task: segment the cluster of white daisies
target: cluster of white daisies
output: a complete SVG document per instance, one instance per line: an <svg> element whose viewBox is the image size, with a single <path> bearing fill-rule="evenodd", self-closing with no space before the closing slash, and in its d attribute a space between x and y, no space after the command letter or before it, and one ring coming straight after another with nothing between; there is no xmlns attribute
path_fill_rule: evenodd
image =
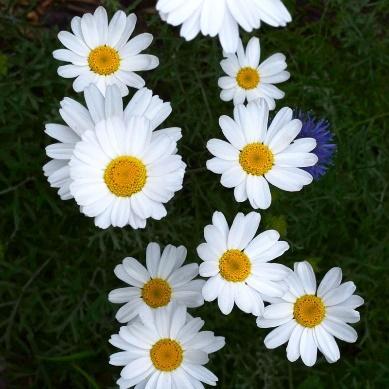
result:
<svg viewBox="0 0 389 389"><path fill-rule="evenodd" d="M129 286L111 291L109 301L122 304L115 318L124 325L109 341L121 351L111 355L110 364L123 366L118 382L120 388L195 389L204 388L203 384L216 385L217 377L205 367L210 354L225 346L225 340L209 331L200 331L205 322L191 316L186 310L216 299L222 314L228 315L235 305L245 313L255 315L260 328L276 328L265 337L265 346L271 349L287 343L287 357L291 362L300 358L307 367L316 363L318 349L330 363L338 361L340 354L335 338L348 342L356 342L357 334L349 324L359 321L358 308L364 299L353 294L356 286L351 282L342 283L342 273L339 268L330 269L318 286L311 264L304 262L296 263L293 270L273 261L290 248L275 229L257 233L260 221L260 213L237 214L230 227L222 212L214 212L211 224L204 228L205 241L196 248L203 263L184 264L187 252L184 247L167 246L162 250L156 242L147 246L144 266L134 258L126 258L115 269L116 276ZM180 127L159 128L172 111L171 106L145 87L145 81L135 72L154 69L159 63L157 56L142 53L152 42L152 34L144 33L131 38L137 18L118 10L109 22L104 7L98 7L94 13L73 18L71 25L72 33L63 30L57 37L66 48L52 53L56 59L70 63L57 68L61 77L74 78L73 87L76 92L84 92L85 105L67 97L62 100L59 112L65 124L46 124L46 133L57 141L47 146L46 151L51 160L44 166L44 173L63 201L74 198L82 213L94 219L95 225L101 228L120 227L145 228L148 218L160 220L168 213L165 206L182 187L186 166L177 150L177 142L182 136ZM239 26L249 32L259 27L262 21L274 26L284 26L292 19L281 0L157 0L157 7L162 19L175 26L182 25L180 34L188 40L199 34L219 37L225 53L221 65L226 75L219 79L222 100L234 102L233 117L223 116L218 120L225 140L211 139L206 146L214 157L207 162L207 169L221 176L221 185L233 189L236 202L248 201L254 209L267 209L271 204L270 184L285 191L299 191L314 179L306 168L317 165L318 157L313 151L317 145L315 138L299 136L303 123L294 117L291 108L280 108L269 125L269 112L275 108L275 100L283 98L285 94L274 85L290 79L284 55L279 52L260 62L260 40L252 37L245 48L239 38ZM128 87L139 89L125 106L123 100L129 91Z"/></svg>
<svg viewBox="0 0 389 389"><path fill-rule="evenodd" d="M146 33L130 38L136 23L136 17L133 13L127 17L123 11L117 11L109 23L105 9L99 6L94 13L73 18L71 24L72 32L61 31L57 36L66 48L53 51L54 58L72 63L58 67L58 74L64 77L76 77L73 86L75 90L84 92L85 106L70 98L63 98L59 113L66 124L46 124L46 133L57 141L46 148L47 155L53 159L44 166L44 172L51 186L57 188L59 196L64 200L74 198L83 214L94 218L96 226L101 228L130 226L135 229L145 227L147 218L161 219L167 215L165 204L181 189L186 166L177 152L177 142L181 137L181 129L177 127L169 128L159 128L172 111L170 103L163 101L150 90L144 87L145 82L135 71L154 69L158 64L158 57L140 53L149 46L153 38L151 34ZM128 94L128 86L139 88L125 107L121 98Z"/></svg>
<svg viewBox="0 0 389 389"><path fill-rule="evenodd" d="M312 266L307 262L295 263L294 270L273 261L284 254L289 248L289 243L279 240L280 236L276 230L269 230L256 234L261 220L259 213L237 214L230 227L222 212L214 212L211 224L204 228L205 243L201 243L197 248L197 252L202 261L200 267L195 263L184 264L187 252L185 247L166 246L163 251L157 243L151 243L147 246L145 259L146 267L134 258L126 258L115 269L116 276L128 286L113 290L109 295L109 301L122 305L117 312L116 319L123 324L118 334L111 337L110 343L122 351L111 355L110 364L123 367L118 384L121 388L203 388L203 384L216 385L217 377L204 366L209 360L208 355L222 348L225 344L224 338L215 336L211 331L199 331L205 323L199 318L194 318L185 310L216 300L221 312L226 315L230 314L235 304L244 313L256 315L258 328L275 328L264 338L266 348L273 349L286 343L287 359L292 362L300 358L307 367L316 364L318 349L329 363L334 363L341 357L335 338L351 343L357 341L357 332L347 323L357 323L360 317L356 309L363 304L363 298L353 294L356 288L353 282L342 283L342 272L340 268L333 268L328 271L318 286Z"/></svg>

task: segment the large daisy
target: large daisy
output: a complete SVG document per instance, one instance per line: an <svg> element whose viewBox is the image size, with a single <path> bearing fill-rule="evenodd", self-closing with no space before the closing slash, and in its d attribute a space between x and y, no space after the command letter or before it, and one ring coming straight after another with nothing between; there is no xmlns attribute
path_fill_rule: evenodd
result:
<svg viewBox="0 0 389 389"><path fill-rule="evenodd" d="M289 272L288 268L283 265L269 262L283 254L290 247L286 241L279 241L280 234L274 230L267 230L256 236L260 221L260 213L252 212L246 215L242 213L237 214L230 229L224 216L221 212L214 212L211 225L204 227L204 235L206 242L201 244L197 247L197 253L204 262L200 266L200 276L209 277L202 291L205 301L212 301L217 299L220 310L225 314L230 314L235 303L243 311L257 316L261 314L264 308L263 299L282 296L284 292L283 286L279 283Z"/></svg>
<svg viewBox="0 0 389 389"><path fill-rule="evenodd" d="M198 275L198 265L194 263L183 265L187 252L186 248L182 246L177 247L170 245L166 246L161 255L160 246L156 243L149 243L146 250L146 268L133 258L127 258L115 268L115 275L130 286L113 290L108 297L110 302L124 304L117 312L116 319L122 323L126 323L137 317L144 310L166 309L173 303L181 304L189 308L200 307L204 302L201 291L204 281L199 279L194 280Z"/></svg>
<svg viewBox="0 0 389 389"><path fill-rule="evenodd" d="M71 181L70 191L81 208L81 212L90 217L94 217L96 226L107 229L110 225L120 227L130 225L134 228L144 228L146 224L146 219L151 218L158 220L166 216L167 212L164 206L182 186L185 167L181 157L176 154L176 142L166 134L153 137L152 126L149 120L141 116L134 116L127 121L117 116L99 122L93 130L86 131L83 135L81 141L76 144L72 157L69 164Z"/></svg>
<svg viewBox="0 0 389 389"><path fill-rule="evenodd" d="M281 0L219 0L215 1L203 0L158 0L156 6L163 20L174 26L182 25L180 33L186 40L191 40L195 38L200 31L203 35L214 37L218 35L224 51L228 53L233 53L237 51L239 36L239 26L248 32L260 27L261 21L275 27L284 26L291 21L291 16Z"/></svg>
<svg viewBox="0 0 389 389"><path fill-rule="evenodd" d="M274 54L260 64L260 42L258 38L254 37L250 39L245 51L240 40L239 43L237 53L228 55L221 62L221 66L227 75L219 78L218 82L219 86L222 90L220 96L223 101L232 101L235 105L256 100L265 102L271 110L275 108L275 99L282 99L286 94L273 85L288 80L290 76L289 72L285 71L287 67L284 54L278 53Z"/></svg>
<svg viewBox="0 0 389 389"><path fill-rule="evenodd" d="M214 173L221 174L221 184L228 188L234 188L235 201L242 202L248 199L253 208L267 209L271 203L271 196L268 182L282 190L291 191L299 191L306 185L312 182L312 175L300 168L314 165L318 159L315 154L309 153L316 147L316 141L311 138L303 138L295 140L301 129L302 125L300 120L292 118L294 112L289 108L283 108L277 113L268 128L269 109L266 105L251 101L247 106L241 105L236 106L234 110L234 119L223 115L219 120L220 126L228 142L217 139L211 139L207 144L207 148L215 157L207 162L207 168Z"/></svg>
<svg viewBox="0 0 389 389"><path fill-rule="evenodd" d="M200 331L205 322L199 318L193 318L187 314L185 307L181 306L172 306L165 310L144 311L140 315L140 320L120 328L119 334L112 335L109 342L122 351L111 355L110 364L124 367L121 371L121 376L117 383L121 389L134 387L138 389L145 388L171 389L204 388L203 384L215 386L218 380L216 376L204 366L209 360L208 355L221 349L225 344L224 337L216 337L212 331Z"/></svg>
<svg viewBox="0 0 389 389"><path fill-rule="evenodd" d="M69 170L69 162L74 150L76 143L80 141L83 133L88 130L94 130L96 124L101 121L116 116L128 121L135 116L142 116L149 120L153 131L153 137L161 135L168 135L174 141L178 141L181 137L181 129L176 127L157 130L158 126L169 116L172 110L170 103L162 101L157 95L153 95L151 90L144 88L136 92L124 110L123 103L118 87L114 85L108 87L104 97L95 85L91 85L84 90L86 107L72 99L66 98L61 101L60 114L66 124L46 124L45 132L58 142L46 147L46 153L52 160L43 166L44 173L52 187L57 188L61 199L65 200L73 198L69 188L71 182Z"/></svg>
<svg viewBox="0 0 389 389"><path fill-rule="evenodd" d="M294 362L300 357L305 365L311 366L316 363L318 348L329 363L335 363L340 357L340 352L334 337L353 344L357 339L357 332L346 323L357 323L360 319L360 315L355 309L364 303L362 298L353 294L356 288L353 282L346 282L341 284L342 278L342 272L340 268L333 268L329 270L317 288L315 275L311 265L307 262L295 263L294 271L284 281L289 290L281 299L266 307L262 317L257 318L257 325L262 328L278 327L266 336L265 341L266 348L273 349L287 342L287 357L289 361Z"/></svg>
<svg viewBox="0 0 389 389"><path fill-rule="evenodd" d="M129 39L136 25L136 17L134 13L127 17L123 11L117 11L109 23L106 11L101 5L93 14L87 13L80 17L74 17L71 22L72 33L62 30L57 36L66 49L60 49L52 52L55 59L72 63L58 68L58 75L67 78L76 78L73 84L74 91L81 92L91 83L97 85L101 92L105 95L106 87L113 84L118 86L122 96L128 95L128 86L139 89L145 85L144 79L134 72L138 71L151 70L158 66L159 62L157 57L152 55L139 54L151 44L153 38L151 34L145 33L139 35L130 40Z"/></svg>

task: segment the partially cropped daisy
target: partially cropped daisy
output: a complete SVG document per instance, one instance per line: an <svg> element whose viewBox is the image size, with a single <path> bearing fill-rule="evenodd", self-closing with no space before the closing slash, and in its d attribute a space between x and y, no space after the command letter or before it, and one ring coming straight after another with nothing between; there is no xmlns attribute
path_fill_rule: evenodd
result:
<svg viewBox="0 0 389 389"><path fill-rule="evenodd" d="M329 270L317 288L315 275L311 265L307 262L295 263L294 271L284 281L288 289L285 295L276 302L266 307L263 316L257 319L258 326L262 328L278 327L266 336L265 341L266 348L273 349L287 342L287 357L289 361L294 362L300 357L305 365L313 367L317 358L317 349L321 352L329 363L333 363L340 359L340 352L335 338L351 343L357 341L357 333L348 323L355 323L360 320L360 316L356 309L364 303L362 298L353 294L356 288L353 282L346 282L341 284L342 278L342 272L340 268L333 268Z"/></svg>
<svg viewBox="0 0 389 389"><path fill-rule="evenodd" d="M112 335L109 342L122 351L111 355L109 364L117 366L125 366L121 371L120 378L117 383L121 389L136 388L184 389L188 388L204 388L203 383L214 387L219 379L204 366L209 360L208 355L221 349L225 344L224 337L215 336L212 331L200 331L205 322L199 318L193 318L187 314L185 307L181 306L172 306L165 310L143 311L140 316L140 320L120 328L119 334Z"/></svg>
<svg viewBox="0 0 389 389"><path fill-rule="evenodd" d="M177 26L181 25L180 35L187 40L192 40L201 32L202 35L214 37L218 35L222 46L225 52L230 53L234 53L237 49L239 37L239 26L248 32L259 28L262 21L274 27L284 26L291 21L291 16L281 0L219 0L215 1L203 0L158 0L156 8L160 12L161 18L173 26Z"/></svg>
<svg viewBox="0 0 389 389"><path fill-rule="evenodd" d="M201 292L204 281L199 279L194 280L198 275L198 265L194 263L183 265L187 252L186 248L182 246L177 247L170 245L166 246L161 255L160 246L156 243L149 243L146 252L146 268L134 258L127 258L115 268L115 275L130 286L113 290L108 297L110 302L124 304L117 312L116 319L122 323L126 323L137 317L140 313L146 310L164 309L175 303L191 308L202 306L204 301Z"/></svg>
<svg viewBox="0 0 389 389"><path fill-rule="evenodd" d="M128 95L128 86L139 89L145 85L144 79L134 72L155 69L159 63L157 56L143 54L139 54L151 44L153 37L148 33L141 34L129 40L134 30L137 18L135 14L125 15L124 11L117 11L109 23L106 11L101 5L95 10L94 14L87 13L80 17L74 17L71 22L72 33L62 30L57 36L66 49L60 49L53 52L54 59L72 63L58 68L58 75L67 78L76 78L73 84L74 90L78 92L83 91L88 85L93 84L97 85L101 92L105 95L106 87L113 84L118 86L122 96Z"/></svg>
<svg viewBox="0 0 389 389"><path fill-rule="evenodd" d="M174 141L178 141L181 137L181 129L176 127L172 128L157 129L160 124L169 116L172 110L169 102L163 102L157 95L153 95L151 90L144 88L136 92L123 111L123 102L118 87L114 85L108 87L104 97L95 85L91 85L84 90L86 107L72 99L66 98L61 101L61 107L59 111L66 125L50 123L46 125L45 132L58 142L46 147L46 153L52 160L43 166L44 173L52 187L59 189L58 193L63 201L73 197L69 189L71 181L69 167L69 162L74 150L76 143L80 141L83 133L88 130L94 130L96 124L101 121L116 116L128 121L135 116L142 116L150 121L154 137L161 135L167 135Z"/></svg>
<svg viewBox="0 0 389 389"><path fill-rule="evenodd" d="M166 216L167 212L164 206L182 186L185 166L180 155L176 154L176 143L170 136L163 134L153 138L152 125L148 119L140 116L133 116L127 121L118 116L98 122L94 130L84 132L80 142L76 144L69 166L71 179L70 190L76 201L81 206L81 212L90 217L94 217L96 226L104 228L111 226L123 227L129 225L136 229L145 227L147 218L159 220Z"/></svg>
<svg viewBox="0 0 389 389"><path fill-rule="evenodd" d="M204 235L206 242L201 244L197 247L197 253L204 262L200 266L200 276L209 277L202 291L205 301L212 301L217 299L220 310L225 314L230 314L235 303L243 311L257 316L263 313L264 306L263 299L282 296L285 288L278 282L287 276L289 269L282 264L268 263L283 254L290 247L286 241L279 241L280 234L274 230L267 230L256 236L260 221L260 213L252 212L246 215L238 212L230 228L222 212L214 212L211 225L204 227Z"/></svg>
<svg viewBox="0 0 389 389"><path fill-rule="evenodd" d="M329 130L330 126L329 122L323 119L317 119L309 113L298 112L295 116L302 121L302 129L300 133L297 137L297 139L301 137L310 137L316 139L317 145L312 152L318 157L318 161L314 166L303 168L313 176L314 180L318 180L324 175L325 175L329 167L332 163L334 155L336 150L336 146L333 142L333 133Z"/></svg>
<svg viewBox="0 0 389 389"><path fill-rule="evenodd" d="M282 99L286 94L273 85L286 81L290 78L289 72L285 71L287 67L284 54L278 53L274 54L260 64L260 42L258 38L254 37L250 39L245 51L240 40L236 54L229 54L221 61L221 65L227 76L220 77L218 81L219 86L222 90L220 96L223 101L233 101L234 105L242 104L247 100L248 102L256 100L265 102L271 110L275 108L275 99Z"/></svg>
<svg viewBox="0 0 389 389"><path fill-rule="evenodd" d="M316 155L309 153L317 146L314 138L303 138L295 140L301 129L302 125L300 120L292 118L293 113L290 108L283 108L277 113L268 128L268 121L269 111L267 105L251 102L247 106L241 105L236 106L234 110L234 119L223 115L219 120L220 126L228 142L217 139L211 139L207 144L207 148L216 157L206 162L208 170L221 175L221 184L228 188L234 188L235 201L242 202L248 199L253 208L267 209L271 203L271 196L268 182L282 190L291 191L299 191L306 185L312 182L312 175L300 168L314 165L318 160Z"/></svg>

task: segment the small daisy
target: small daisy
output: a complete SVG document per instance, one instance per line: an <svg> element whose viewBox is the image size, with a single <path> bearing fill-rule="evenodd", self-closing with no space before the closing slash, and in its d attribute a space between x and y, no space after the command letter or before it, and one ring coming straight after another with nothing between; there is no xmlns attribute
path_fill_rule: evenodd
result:
<svg viewBox="0 0 389 389"><path fill-rule="evenodd" d="M230 53L236 52L238 46L239 34L239 26L248 32L259 28L262 21L274 27L284 26L291 21L291 16L281 0L219 0L215 1L201 0L158 0L156 7L159 12L162 19L174 26L182 25L180 35L189 41L195 38L200 32L204 35L214 37L218 35L222 46L225 52Z"/></svg>
<svg viewBox="0 0 389 389"><path fill-rule="evenodd" d="M317 144L316 148L312 152L318 157L318 161L315 166L303 168L312 175L315 181L319 179L328 172L327 171L333 160L334 154L336 150L336 146L333 142L333 134L329 129L330 125L329 122L323 119L319 120L313 117L311 114L307 113L299 112L296 117L302 121L302 130L296 139L303 137L310 137L316 139Z"/></svg>
<svg viewBox="0 0 389 389"><path fill-rule="evenodd" d="M268 182L280 189L292 192L299 191L306 185L310 184L313 180L312 175L300 168L314 165L318 159L316 155L309 153L317 146L314 138L303 138L295 140L301 129L302 125L300 120L292 118L293 113L290 108L283 108L277 114L268 128L268 121L269 111L267 105L250 102L247 106L241 105L236 106L234 110L234 119L223 115L219 120L220 126L228 142L217 139L211 139L207 144L207 148L216 157L206 162L208 170L221 175L221 184L228 188L234 188L235 201L242 202L248 199L254 209L267 209L271 203L271 196Z"/></svg>
<svg viewBox="0 0 389 389"><path fill-rule="evenodd" d="M204 262L200 266L200 275L209 278L203 288L202 293L206 301L214 301L217 297L219 307L223 314L229 314L232 310L235 303L242 311L259 316L263 311L264 307L263 300L267 301L267 297L281 297L285 291L279 281L286 277L289 272L288 268L281 264L273 263L267 263L283 254L289 247L287 242L279 241L280 234L274 230L266 230L255 237L260 221L260 213L252 212L245 216L241 213L237 214L230 229L224 216L221 212L214 212L211 225L204 227L204 235L206 242L201 244L197 247L197 253Z"/></svg>
<svg viewBox="0 0 389 389"><path fill-rule="evenodd" d="M123 351L111 355L109 363L115 366L125 366L121 371L121 376L117 383L121 389L134 388L138 389L144 388L173 389L205 388L202 383L216 387L218 378L204 366L209 360L208 355L221 349L225 344L224 337L215 336L212 331L200 331L205 322L199 318L193 318L187 314L185 306L172 306L165 310L143 311L140 315L140 320L120 328L119 334L112 335L109 341L112 345Z"/></svg>
<svg viewBox="0 0 389 389"><path fill-rule="evenodd" d="M76 144L72 157L69 164L71 181L70 191L81 208L81 212L90 217L94 217L96 226L104 229L113 226L122 227L129 225L136 229L145 227L147 218L159 220L166 216L167 212L163 204L167 203L182 186L185 169L181 156L176 154L176 142L164 134L154 137L150 120L140 116L135 116L126 121L121 117L117 116L99 122L93 130L86 131L83 135L81 141Z"/></svg>
<svg viewBox="0 0 389 389"><path fill-rule="evenodd" d="M72 63L58 68L58 74L65 78L76 78L73 84L75 92L82 92L89 84L96 84L104 96L107 86L114 84L118 86L123 97L128 94L128 86L139 89L145 85L144 79L134 72L155 69L159 65L158 57L151 55L139 54L151 44L153 37L150 33L142 33L130 40L129 39L134 30L137 18L134 13L127 17L123 11L117 11L109 23L106 11L101 5L95 10L94 14L87 13L80 17L74 17L71 22L71 27L73 34L67 31L61 31L57 36L66 49L60 49L52 52L55 59Z"/></svg>
<svg viewBox="0 0 389 389"><path fill-rule="evenodd" d="M346 323L357 323L360 319L360 315L355 309L364 303L362 298L353 294L356 288L353 282L346 282L341 284L342 272L340 268L332 268L325 276L317 289L315 275L311 266L308 262L295 263L294 271L284 281L289 290L283 297L276 302L266 307L263 316L257 319L257 325L261 328L278 327L267 335L264 342L267 348L273 349L287 342L287 357L289 361L294 362L301 356L303 363L308 366L313 366L317 358L317 348L323 354L329 363L333 363L340 359L340 352L334 337L350 343L357 341L357 332Z"/></svg>
<svg viewBox="0 0 389 389"><path fill-rule="evenodd" d="M220 97L223 101L233 101L234 105L242 104L247 100L248 102L257 100L266 102L270 110L275 109L275 99L282 99L286 94L273 85L288 80L290 76L289 72L285 71L287 67L284 54L278 53L274 54L260 64L260 42L258 38L253 37L249 41L245 52L241 40L236 54L227 55L225 59L221 61L221 66L227 75L219 78L218 85L222 89Z"/></svg>
<svg viewBox="0 0 389 389"><path fill-rule="evenodd" d="M71 182L69 168L69 162L76 144L80 141L83 133L88 130L94 130L96 124L111 117L118 116L128 122L132 116L142 116L150 120L151 126L154 131L152 136L167 135L175 142L181 138L181 129L176 127L155 130L170 114L172 110L170 103L164 102L157 96L152 94L151 90L144 88L136 92L124 110L121 96L118 87L114 85L108 87L104 97L95 85L91 85L85 89L84 94L87 108L70 98L63 99L61 103L60 114L67 125L50 123L46 125L45 132L59 142L46 146L46 153L52 160L43 166L44 173L52 187L59 188L58 193L63 201L73 198L69 188Z"/></svg>
<svg viewBox="0 0 389 389"><path fill-rule="evenodd" d="M205 281L198 279L194 280L198 275L198 265L193 263L182 266L185 260L187 252L186 248L182 246L177 247L170 245L166 246L161 255L160 246L156 243L149 243L146 252L146 268L133 258L127 258L119 265L114 270L116 276L121 280L130 285L130 287L116 289L111 292L108 297L109 301L113 303L125 304L118 311L115 318L122 323L126 323L137 317L143 310L152 310L169 307L173 302L192 308L202 306L204 301L200 293Z"/></svg>

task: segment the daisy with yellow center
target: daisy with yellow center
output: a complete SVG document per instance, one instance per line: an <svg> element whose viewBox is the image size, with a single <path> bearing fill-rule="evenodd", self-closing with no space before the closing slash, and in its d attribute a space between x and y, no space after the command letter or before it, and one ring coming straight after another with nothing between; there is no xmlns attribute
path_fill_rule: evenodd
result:
<svg viewBox="0 0 389 389"><path fill-rule="evenodd" d="M182 186L185 166L180 156L176 154L176 141L165 132L157 134L152 131L153 125L147 118L140 116L132 116L126 121L124 117L116 116L99 122L93 131L88 131L83 134L81 141L76 144L69 166L71 180L70 191L84 214L90 217L94 217L96 226L104 228L111 226L123 227L129 225L135 229L145 227L146 221L149 217L159 220L165 216L167 212L164 206Z"/></svg>
<svg viewBox="0 0 389 389"><path fill-rule="evenodd" d="M205 322L198 318L193 318L187 314L185 307L172 305L164 310L144 311L140 313L139 320L135 321L120 329L119 334L111 335L110 343L121 350L123 350L110 356L110 364L117 366L123 366L119 379L117 383L121 389L125 389L133 387L143 387L168 389L179 388L198 388L203 387L203 383L208 385L215 386L218 380L216 376L204 366L209 360L208 355L221 349L225 344L224 338L215 336L212 331L200 331Z"/></svg>
<svg viewBox="0 0 389 389"><path fill-rule="evenodd" d="M255 101L267 104L268 108L272 111L275 107L275 100L283 98L285 94L274 85L286 81L290 78L290 74L285 70L287 67L284 54L278 53L274 54L260 64L260 42L258 38L254 37L249 41L245 50L241 41L239 41L237 52L233 54L229 54L221 62L221 66L226 75L219 78L218 84L222 90L220 96L223 101L229 101L233 100L234 105L242 104L247 100L248 102Z"/></svg>
<svg viewBox="0 0 389 389"><path fill-rule="evenodd" d="M87 13L80 17L74 17L71 22L72 33L62 30L57 36L66 49L60 49L53 52L54 59L71 63L58 68L58 75L67 78L75 78L73 85L75 91L79 92L84 90L89 84L96 84L104 96L108 85L118 85L122 96L128 95L128 87L140 89L145 85L144 79L134 72L154 69L159 63L158 58L152 55L141 54L151 43L153 38L151 34L144 33L130 39L136 24L136 17L134 13L128 16L122 11L117 11L109 23L106 11L101 5L95 10L94 14Z"/></svg>
<svg viewBox="0 0 389 389"><path fill-rule="evenodd" d="M215 157L207 162L208 170L221 175L221 184L228 188L234 188L235 201L242 202L248 200L254 209L267 209L271 203L271 195L268 182L282 190L291 191L299 191L306 185L310 184L314 178L302 168L315 165L318 159L316 155L310 152L316 147L316 141L312 138L302 138L295 140L302 127L301 121L293 118L293 111L289 108L283 108L275 116L268 128L269 109L266 104L252 102L246 105L237 105L234 110L234 119L223 115L219 120L220 126L228 142L217 139L211 139L207 144L208 149Z"/></svg>
<svg viewBox="0 0 389 389"><path fill-rule="evenodd" d="M150 121L150 125L153 132L153 139L163 135L169 137L173 142L177 142L181 137L181 129L177 127L157 129L160 124L169 116L172 111L170 103L162 101L157 95L153 95L152 91L146 88L137 91L127 105L123 108L123 103L119 88L115 85L108 86L104 97L95 85L91 85L84 90L86 107L76 101L66 97L61 102L59 112L66 125L50 123L46 125L45 132L57 142L46 146L46 155L52 159L42 167L51 187L58 188L58 193L62 200L67 200L73 197L70 191L71 180L70 175L69 163L76 145L81 139L82 135L89 130L94 131L97 123L117 116L127 122L134 116L141 116ZM138 183L135 188L140 187L145 179L145 172L143 168L138 177ZM132 159L133 163L125 162L128 168L135 168L136 163ZM111 182L116 178L107 174L105 181ZM116 169L107 169L106 173L112 171ZM124 182L124 186L128 189L128 185ZM123 178L129 174L120 176ZM134 175L133 180L138 176Z"/></svg>
<svg viewBox="0 0 389 389"><path fill-rule="evenodd" d="M307 262L295 263L294 271L284 281L287 290L281 298L273 300L271 305L266 307L262 316L257 319L257 325L261 328L277 327L265 337L266 348L273 349L287 342L287 357L289 361L294 362L300 357L305 365L313 366L317 359L317 349L321 352L329 363L333 363L340 359L340 352L335 338L352 343L357 340L357 333L348 323L355 323L360 320L360 316L356 309L364 303L362 298L353 294L356 288L353 282L342 283L342 272L340 268L332 268L325 276L317 289L316 278L311 265Z"/></svg>
<svg viewBox="0 0 389 389"><path fill-rule="evenodd" d="M116 319L122 323L127 323L138 317L143 311L152 311L169 307L172 303L192 308L201 306L204 302L201 291L205 281L199 279L195 279L198 275L198 265L194 263L183 265L187 252L184 246L177 247L170 245L166 246L162 253L160 247L157 243L149 243L146 250L146 268L134 258L125 258L122 263L114 268L115 276L130 286L113 290L108 297L110 302L124 304L117 312Z"/></svg>
<svg viewBox="0 0 389 389"><path fill-rule="evenodd" d="M263 301L269 298L279 297L283 295L284 287L278 282L288 275L288 269L283 265L269 262L283 254L289 247L287 242L279 241L280 234L274 230L265 231L256 236L260 221L260 215L254 211L246 215L241 213L237 214L230 228L222 212L214 212L212 220L212 224L205 227L204 232L206 243L200 244L197 248L197 252L202 261L199 272L201 276L209 278L203 288L202 292L205 300L210 301L217 299L220 310L225 314L230 314L235 303L243 311L258 316L263 312L264 306Z"/></svg>

